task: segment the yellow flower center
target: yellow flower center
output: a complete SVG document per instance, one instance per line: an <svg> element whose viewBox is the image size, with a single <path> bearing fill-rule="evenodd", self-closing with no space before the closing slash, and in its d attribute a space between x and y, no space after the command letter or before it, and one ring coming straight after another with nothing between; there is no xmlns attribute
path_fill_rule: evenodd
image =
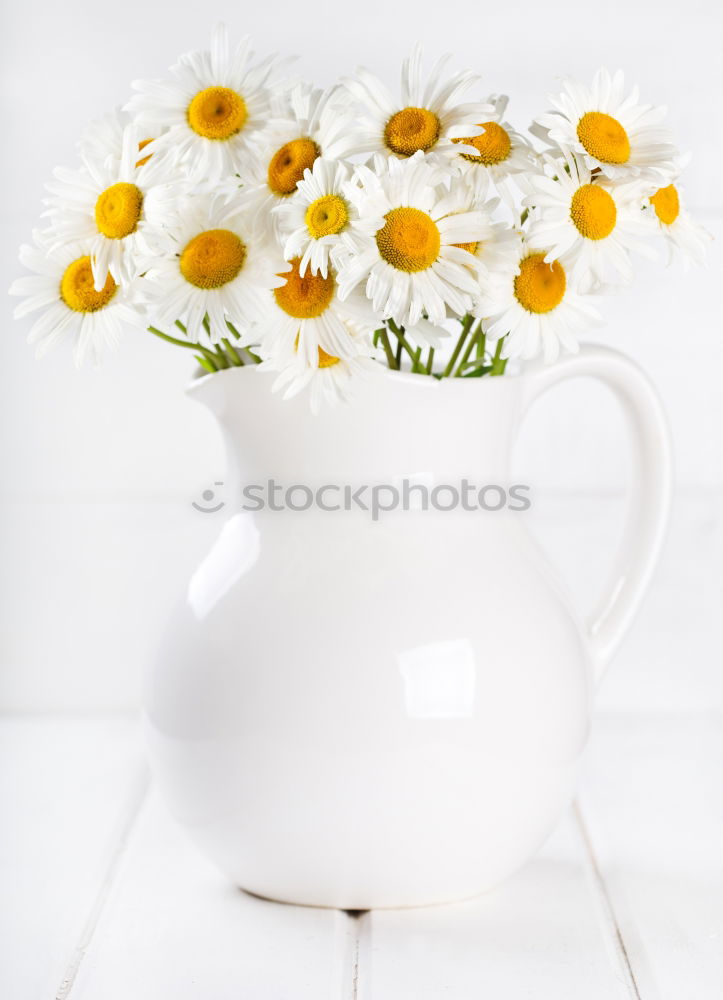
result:
<svg viewBox="0 0 723 1000"><path fill-rule="evenodd" d="M302 278L299 272L301 258L295 258L291 262L291 270L279 276L285 277L285 284L279 288L274 289L275 298L279 307L290 316L297 319L308 319L320 316L328 307L334 296L334 273L330 270L326 279L319 274L313 275L308 268Z"/></svg>
<svg viewBox="0 0 723 1000"><path fill-rule="evenodd" d="M330 194L313 201L308 207L305 216L305 220L308 231L312 238L318 239L324 236L338 234L346 225L348 221L348 210L346 202L339 196Z"/></svg>
<svg viewBox="0 0 723 1000"><path fill-rule="evenodd" d="M109 239L122 239L135 231L141 215L143 202L142 192L133 184L125 182L120 182L111 186L101 193L96 202L95 209L95 220L99 231Z"/></svg>
<svg viewBox="0 0 723 1000"><path fill-rule="evenodd" d="M429 215L413 207L401 207L390 210L385 217L385 225L376 233L376 241L381 257L395 268L407 272L416 272L428 269L438 256L441 242L438 228Z"/></svg>
<svg viewBox="0 0 723 1000"><path fill-rule="evenodd" d="M318 353L319 359L318 366L320 369L330 367L340 362L341 359L324 351L322 347L318 347Z"/></svg>
<svg viewBox="0 0 723 1000"><path fill-rule="evenodd" d="M241 131L245 124L248 116L246 104L243 98L229 87L211 86L201 91L195 95L188 106L187 117L189 125L198 135L211 140L227 140Z"/></svg>
<svg viewBox="0 0 723 1000"><path fill-rule="evenodd" d="M180 256L180 269L183 276L190 284L203 289L214 289L219 288L236 278L243 266L246 258L246 246L236 234L226 229L214 229L200 233L188 242Z"/></svg>
<svg viewBox="0 0 723 1000"><path fill-rule="evenodd" d="M117 289L117 285L109 274L102 290L96 291L94 287L94 282L89 255L78 258L66 267L60 285L60 296L63 302L73 311L84 313L95 312L103 308L111 301Z"/></svg>
<svg viewBox="0 0 723 1000"><path fill-rule="evenodd" d="M626 131L617 119L605 113L594 111L585 113L577 124L577 135L580 142L588 153L603 163L616 164L623 164L627 162L630 156L630 142Z"/></svg>
<svg viewBox="0 0 723 1000"><path fill-rule="evenodd" d="M651 203L659 220L666 225L670 225L677 219L680 209L680 205L678 192L675 186L671 184L663 188L658 189L650 198Z"/></svg>
<svg viewBox="0 0 723 1000"><path fill-rule="evenodd" d="M616 225L617 211L616 204L608 191L598 185L592 184L587 184L578 188L575 192L572 199L570 213L573 222L580 234L584 237L591 240L599 240L608 237Z"/></svg>
<svg viewBox="0 0 723 1000"><path fill-rule="evenodd" d="M318 345L318 368L328 368L340 362L340 358L328 353ZM295 351L298 351L299 335L297 334L294 344Z"/></svg>
<svg viewBox="0 0 723 1000"><path fill-rule="evenodd" d="M487 166L495 165L507 159L511 151L511 140L507 131L497 123L490 121L480 125L485 131L479 136L457 139L453 141L476 147L478 154L464 153L461 155L467 160Z"/></svg>
<svg viewBox="0 0 723 1000"><path fill-rule="evenodd" d="M300 138L291 141L282 146L273 156L269 164L267 178L269 188L277 195L286 196L293 193L307 168L311 168L321 151L315 142L309 138Z"/></svg>
<svg viewBox="0 0 723 1000"><path fill-rule="evenodd" d="M135 163L136 169L144 165L149 161L153 154L150 154L140 159ZM143 150L147 145L153 141L153 138L148 138L139 142L138 147L139 152Z"/></svg>
<svg viewBox="0 0 723 1000"><path fill-rule="evenodd" d="M399 156L408 157L420 150L427 152L435 145L439 138L441 125L440 121L436 114L426 108L412 107L407 107L391 116L385 127L384 136L386 146Z"/></svg>
<svg viewBox="0 0 723 1000"><path fill-rule="evenodd" d="M558 260L550 264L545 263L543 253L537 253L524 258L520 265L520 273L514 278L514 294L523 308L532 313L548 313L557 307L563 299L566 288L566 274Z"/></svg>

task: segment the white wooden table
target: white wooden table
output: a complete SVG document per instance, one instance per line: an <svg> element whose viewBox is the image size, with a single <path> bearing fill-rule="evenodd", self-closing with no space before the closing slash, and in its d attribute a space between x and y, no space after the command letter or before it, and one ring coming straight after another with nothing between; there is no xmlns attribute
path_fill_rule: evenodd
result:
<svg viewBox="0 0 723 1000"><path fill-rule="evenodd" d="M0 723L0 941L0 999L5 1000L340 1000L521 1000L525 998L564 1000L719 1000L723 992L723 727L716 717L597 717L578 801L538 856L502 888L465 904L416 910L351 913L280 905L253 898L227 884L199 854L170 819L149 783L136 723L125 718L8 718Z"/></svg>

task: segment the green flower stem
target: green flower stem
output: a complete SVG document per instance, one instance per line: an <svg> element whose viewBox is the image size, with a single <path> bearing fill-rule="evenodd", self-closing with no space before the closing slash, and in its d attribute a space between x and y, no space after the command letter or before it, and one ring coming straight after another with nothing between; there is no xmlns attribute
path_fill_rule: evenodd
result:
<svg viewBox="0 0 723 1000"><path fill-rule="evenodd" d="M214 352L214 360L219 369L227 369L231 367L231 364L220 346L217 346Z"/></svg>
<svg viewBox="0 0 723 1000"><path fill-rule="evenodd" d="M442 373L442 377L448 377L452 372L464 342L468 334L473 322L473 318L469 313L461 320L462 326L461 332L446 367Z"/></svg>
<svg viewBox="0 0 723 1000"><path fill-rule="evenodd" d="M428 355L426 369L426 374L431 375L433 372L433 365L434 361L435 349L430 347Z"/></svg>
<svg viewBox="0 0 723 1000"><path fill-rule="evenodd" d="M235 366L240 367L245 365L245 363L228 338L223 338L222 340L227 356L230 357L231 363Z"/></svg>
<svg viewBox="0 0 723 1000"><path fill-rule="evenodd" d="M476 345L481 331L481 322L480 322L477 329L471 336L465 349L464 353L454 374L454 377L460 377L469 359L473 349Z"/></svg>
<svg viewBox="0 0 723 1000"><path fill-rule="evenodd" d="M398 340L399 345L405 350L411 359L412 367L412 372L417 371L419 352L413 349L404 336L404 328L398 326L392 319L388 319L387 324ZM400 357L398 353L397 359Z"/></svg>
<svg viewBox="0 0 723 1000"><path fill-rule="evenodd" d="M375 335L381 342L385 352L389 368L393 370L398 370L399 367L390 343L388 334L386 328L381 328L375 332Z"/></svg>
<svg viewBox="0 0 723 1000"><path fill-rule="evenodd" d="M201 352L208 362L213 366L213 370L216 371L223 367L228 365L218 364L218 355L214 351L207 348L200 344L189 342L194 347ZM178 318L175 322L175 326L185 334L187 333L187 328ZM207 319L204 319L204 326L207 322ZM179 343L177 340L173 343Z"/></svg>
<svg viewBox="0 0 723 1000"><path fill-rule="evenodd" d="M174 345L195 350L202 350L201 345L190 341L184 341L173 337L161 331L153 326L149 326L148 330L158 337Z"/></svg>
<svg viewBox="0 0 723 1000"><path fill-rule="evenodd" d="M250 358L252 362L257 364L261 363L261 358L247 346L245 346L240 349ZM226 319L226 324L229 330L237 340L241 340L241 334L230 320Z"/></svg>
<svg viewBox="0 0 723 1000"><path fill-rule="evenodd" d="M217 366L218 369L226 369L232 366L222 348L217 344L211 353L213 354L214 362ZM205 315L202 322L206 332L210 338L211 332L210 322L207 314Z"/></svg>
<svg viewBox="0 0 723 1000"><path fill-rule="evenodd" d="M199 344L197 345L199 350L208 361L214 366L215 371L228 367L228 363L222 355L220 351L213 351Z"/></svg>
<svg viewBox="0 0 723 1000"><path fill-rule="evenodd" d="M503 337L498 340L492 362L492 368L489 375L496 376L503 375L505 371L507 363L507 359L501 358L501 353L505 337Z"/></svg>
<svg viewBox="0 0 723 1000"><path fill-rule="evenodd" d="M175 338L152 326L148 326L148 330L161 339L174 345L190 349L201 353L209 364L213 366L212 370L217 371L219 366L216 363L216 355L198 343L186 340L182 340ZM185 328L177 320L176 325L185 332Z"/></svg>
<svg viewBox="0 0 723 1000"><path fill-rule="evenodd" d="M218 369L211 364L207 359L200 355L195 355L196 360L198 361L202 368L204 368L207 372L212 373L216 372Z"/></svg>

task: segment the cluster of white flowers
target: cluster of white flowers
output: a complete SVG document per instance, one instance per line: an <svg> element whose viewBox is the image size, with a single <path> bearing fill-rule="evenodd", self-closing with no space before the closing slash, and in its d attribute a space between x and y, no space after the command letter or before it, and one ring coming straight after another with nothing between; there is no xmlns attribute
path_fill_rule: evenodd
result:
<svg viewBox="0 0 723 1000"><path fill-rule="evenodd" d="M65 336L74 340L76 361L116 344L124 324L133 323L192 351L206 371L254 363L279 372L276 384L289 396L311 383L312 405L344 397L353 377L382 365L437 377L501 375L509 358L554 360L561 349L575 351L579 330L597 321L596 296L632 278L631 251L648 253L657 236L681 251L686 261L703 262L707 235L681 207L677 180L683 163L661 121L664 111L640 104L637 89L626 95L622 73L598 72L590 88L570 81L529 131L545 145L540 151L506 121L507 97L475 98L481 80L471 71L448 72L445 56L424 80L419 47L403 64L398 96L363 68L325 92L285 78L275 57L256 62L246 41L232 49L222 25L214 33L211 50L183 55L165 81L139 82L125 109L93 125L80 141L80 168L56 170L47 201L48 226L21 250L21 260L35 274L17 280L10 291L25 297L16 314L40 313L29 336L43 350Z"/></svg>

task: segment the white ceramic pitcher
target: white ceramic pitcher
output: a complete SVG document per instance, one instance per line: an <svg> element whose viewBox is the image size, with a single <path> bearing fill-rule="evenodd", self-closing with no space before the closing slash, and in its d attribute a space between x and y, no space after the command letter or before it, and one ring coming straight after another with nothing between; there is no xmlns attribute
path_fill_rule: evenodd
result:
<svg viewBox="0 0 723 1000"><path fill-rule="evenodd" d="M213 861L239 886L260 895L289 902L353 909L410 906L454 901L480 893L504 879L534 853L571 799L579 757L586 741L595 685L640 604L659 551L670 500L670 450L666 423L653 388L636 366L614 350L589 347L553 366L507 377L441 380L389 371L361 383L354 404L311 415L306 397L285 402L270 392L271 376L246 367L204 377L188 391L214 413L225 437L232 492L250 484L398 484L403 480L433 484L510 484L509 457L523 414L540 394L569 377L592 376L609 384L621 401L633 440L635 477L628 527L607 599L589 624L581 621L530 535L519 511L397 510L373 520L369 512L357 511L244 511L233 501L217 541L189 582L186 599L170 623L147 692L147 719L153 766L174 814Z"/></svg>

